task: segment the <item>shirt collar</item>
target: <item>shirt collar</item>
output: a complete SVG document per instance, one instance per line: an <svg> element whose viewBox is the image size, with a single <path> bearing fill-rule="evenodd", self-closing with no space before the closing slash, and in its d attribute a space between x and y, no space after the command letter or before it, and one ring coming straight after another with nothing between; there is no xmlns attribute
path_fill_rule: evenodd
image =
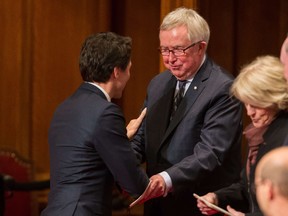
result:
<svg viewBox="0 0 288 216"><path fill-rule="evenodd" d="M95 86L100 90L101 90L109 102L111 102L111 99L107 92L101 87L97 84L93 82L85 82L91 84Z"/></svg>

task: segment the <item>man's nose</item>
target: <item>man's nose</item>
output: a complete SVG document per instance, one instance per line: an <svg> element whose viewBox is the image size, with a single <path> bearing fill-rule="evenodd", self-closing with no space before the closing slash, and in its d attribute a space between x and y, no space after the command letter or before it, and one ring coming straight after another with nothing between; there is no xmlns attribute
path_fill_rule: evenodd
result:
<svg viewBox="0 0 288 216"><path fill-rule="evenodd" d="M176 55L174 54L173 50L169 50L169 61L172 61L177 59Z"/></svg>

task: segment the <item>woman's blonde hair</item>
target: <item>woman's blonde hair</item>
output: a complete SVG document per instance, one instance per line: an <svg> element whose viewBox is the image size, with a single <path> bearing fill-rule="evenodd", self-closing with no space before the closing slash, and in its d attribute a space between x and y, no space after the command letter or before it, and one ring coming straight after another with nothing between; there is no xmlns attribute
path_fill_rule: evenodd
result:
<svg viewBox="0 0 288 216"><path fill-rule="evenodd" d="M288 106L288 101L287 84L284 75L284 69L283 65L277 57L267 55L258 57L253 61L249 64L243 67L234 82L231 88L231 94L237 98L244 103L246 103L262 108L274 108L280 110L287 110Z"/></svg>

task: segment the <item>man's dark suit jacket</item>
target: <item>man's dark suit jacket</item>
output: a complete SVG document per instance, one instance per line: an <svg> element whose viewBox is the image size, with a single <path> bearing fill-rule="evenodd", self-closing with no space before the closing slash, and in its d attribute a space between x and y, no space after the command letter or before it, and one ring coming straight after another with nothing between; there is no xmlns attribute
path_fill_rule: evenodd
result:
<svg viewBox="0 0 288 216"><path fill-rule="evenodd" d="M140 167L136 165L137 161L135 155L132 150L126 134L125 120L118 106L108 101L103 93L97 87L87 83L83 83L74 94L62 103L57 109L54 115L49 131L51 182L51 189L47 208L42 212L41 216L60 216L83 215L87 216L102 215L112 215L112 210L111 206L112 200L112 188L115 180L125 191L136 196L140 195L144 191L148 181L146 174Z"/></svg>
<svg viewBox="0 0 288 216"><path fill-rule="evenodd" d="M168 71L159 74L150 82L145 103L147 110L146 118L139 130L133 141L133 148L137 155L138 160L147 161L147 172L149 177L162 171L166 171L171 178L173 185L173 191L165 198L153 199L147 202L145 206L145 215L169 216L182 215L200 215L193 193L203 194L223 187L228 185L240 178L241 164L242 106L240 102L231 97L229 90L233 80L232 76L227 73L213 62L207 57L205 61L195 76L173 118L169 123L171 109L176 83L175 77Z"/></svg>

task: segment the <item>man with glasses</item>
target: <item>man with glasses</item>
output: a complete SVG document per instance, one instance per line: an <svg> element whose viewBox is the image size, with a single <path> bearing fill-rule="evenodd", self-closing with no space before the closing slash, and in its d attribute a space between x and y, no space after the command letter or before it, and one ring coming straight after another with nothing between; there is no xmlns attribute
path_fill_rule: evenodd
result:
<svg viewBox="0 0 288 216"><path fill-rule="evenodd" d="M150 177L150 184L143 196L143 201L145 201L144 214L149 216L202 215L197 208L193 193L203 194L230 184L238 179L241 167L242 105L230 96L229 90L233 80L232 76L217 65L206 55L206 51L210 34L209 27L206 21L192 9L179 8L167 15L162 22L159 35L160 41L159 51L163 58L164 65L168 69L155 77L148 86L147 95L144 105L147 109L146 118L133 140L133 148L140 162L146 162L147 168L147 173Z"/></svg>

